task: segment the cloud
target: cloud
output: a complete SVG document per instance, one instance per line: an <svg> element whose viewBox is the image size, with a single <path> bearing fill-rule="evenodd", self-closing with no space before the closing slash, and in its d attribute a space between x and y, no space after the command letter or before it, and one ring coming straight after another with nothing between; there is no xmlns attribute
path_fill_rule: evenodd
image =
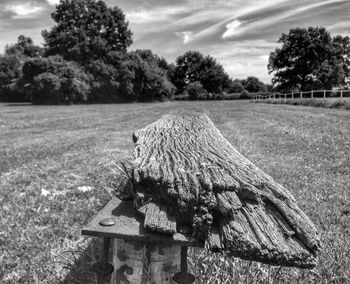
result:
<svg viewBox="0 0 350 284"><path fill-rule="evenodd" d="M134 43L129 49L151 49L171 62L188 50L198 50L204 54L208 54L216 58L233 78L245 78L249 75L257 76L265 82L269 82L271 78L267 71L268 56L278 45L277 41L281 34L287 32L294 27L323 26L333 34L350 34L350 0L199 0L165 0L104 0L110 7L117 6L122 9L129 23L130 28L134 35ZM5 44L15 42L20 33L32 37L36 44L42 43L41 30L52 27L54 23L50 16L59 0L0 0L0 54Z"/></svg>
<svg viewBox="0 0 350 284"><path fill-rule="evenodd" d="M133 24L151 24L149 23L168 21L173 17L174 17L180 14L188 12L188 8L187 10L186 7L175 7L172 6L168 7L163 7L150 9L146 9L136 10L126 13L126 16L129 21Z"/></svg>
<svg viewBox="0 0 350 284"><path fill-rule="evenodd" d="M211 35L216 34L222 30L229 23L233 21L238 20L242 17L251 13L261 10L266 9L270 9L273 7L277 6L286 2L286 0L273 0L263 1L255 0L251 0L244 4L239 2L238 4L242 4L235 8L233 6L231 10L226 9L226 11L230 11L230 15L223 19L222 18L214 24L201 30L197 33L193 35L193 40L200 39ZM213 14L215 14L214 12L213 10Z"/></svg>
<svg viewBox="0 0 350 284"><path fill-rule="evenodd" d="M175 34L181 38L183 39L183 43L186 44L190 40L192 33L191 31L184 31L180 32L176 32Z"/></svg>
<svg viewBox="0 0 350 284"><path fill-rule="evenodd" d="M60 1L61 0L45 0L51 5L58 5Z"/></svg>
<svg viewBox="0 0 350 284"><path fill-rule="evenodd" d="M28 3L18 4L7 4L4 9L4 11L9 12L11 12L15 14L14 18L20 19L21 18L31 17L38 12L43 10L43 7L27 2Z"/></svg>
<svg viewBox="0 0 350 284"><path fill-rule="evenodd" d="M230 22L226 25L226 29L225 33L222 36L224 39L228 37L232 36L237 33L238 30L237 29L242 23L238 20L234 20Z"/></svg>

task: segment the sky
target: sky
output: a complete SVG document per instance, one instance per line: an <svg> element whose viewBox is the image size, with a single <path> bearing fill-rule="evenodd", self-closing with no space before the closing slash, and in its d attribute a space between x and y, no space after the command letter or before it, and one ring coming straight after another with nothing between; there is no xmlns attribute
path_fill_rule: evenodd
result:
<svg viewBox="0 0 350 284"><path fill-rule="evenodd" d="M213 56L221 63L232 78L242 79L254 75L266 83L270 83L272 75L268 73L267 66L269 54L279 46L277 42L281 35L296 27L306 28L310 26L323 26L334 35L350 35L350 0L181 0L104 0L110 6L118 6L124 11L135 41L129 49L150 49L170 62L174 62L178 56L189 50L199 50L204 54ZM52 28L54 22L50 16L59 0L0 0L0 52L2 53L6 44L15 43L20 34L31 37L35 44L42 44L41 30Z"/></svg>

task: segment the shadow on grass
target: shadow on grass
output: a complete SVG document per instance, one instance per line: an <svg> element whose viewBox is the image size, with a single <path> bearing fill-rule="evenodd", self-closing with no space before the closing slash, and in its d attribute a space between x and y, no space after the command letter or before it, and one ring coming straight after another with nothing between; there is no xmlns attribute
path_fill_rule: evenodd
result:
<svg viewBox="0 0 350 284"><path fill-rule="evenodd" d="M31 103L8 103L4 105L7 107L13 107L28 106L33 106L33 104Z"/></svg>
<svg viewBox="0 0 350 284"><path fill-rule="evenodd" d="M63 267L69 271L64 280L58 283L61 284L73 284L77 283L86 284L95 284L95 275L91 268L92 264L97 261L100 261L102 257L101 252L102 238L89 238L87 247L84 249L78 249L74 251L66 251L62 253L61 258L61 262Z"/></svg>

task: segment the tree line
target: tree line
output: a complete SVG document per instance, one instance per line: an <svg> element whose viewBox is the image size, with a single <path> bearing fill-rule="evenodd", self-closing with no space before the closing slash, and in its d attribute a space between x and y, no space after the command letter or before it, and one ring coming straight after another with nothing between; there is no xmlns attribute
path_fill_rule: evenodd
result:
<svg viewBox="0 0 350 284"><path fill-rule="evenodd" d="M349 38L340 36L333 37L323 28L293 29L287 34L283 34L279 41L283 45L271 53L268 66L269 72L275 74L271 85L266 85L253 75L244 80L232 79L225 71L222 65L214 58L197 51L189 51L177 58L175 64L170 63L150 50L127 50L134 40L123 12L119 7L108 7L103 1L89 0L61 0L51 15L56 24L51 29L43 31L44 47L36 46L29 37L21 35L16 43L6 46L4 55L0 55L0 99L8 101L28 101L38 104L105 103L142 101L164 101L176 98L201 99L249 98L249 92L265 92L274 90L304 90L321 87L346 86L349 76Z"/></svg>

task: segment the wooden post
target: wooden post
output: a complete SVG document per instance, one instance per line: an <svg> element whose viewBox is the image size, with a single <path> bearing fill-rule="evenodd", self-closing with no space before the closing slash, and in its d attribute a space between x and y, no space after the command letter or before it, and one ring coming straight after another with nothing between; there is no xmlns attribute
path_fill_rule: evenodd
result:
<svg viewBox="0 0 350 284"><path fill-rule="evenodd" d="M325 100L326 96L326 90L324 90L323 93L323 97Z"/></svg>
<svg viewBox="0 0 350 284"><path fill-rule="evenodd" d="M311 97L313 100L313 89L311 92Z"/></svg>
<svg viewBox="0 0 350 284"><path fill-rule="evenodd" d="M340 93L340 97L343 98L343 90L341 90Z"/></svg>
<svg viewBox="0 0 350 284"><path fill-rule="evenodd" d="M303 91L301 91L300 93L300 97L302 100L303 96Z"/></svg>
<svg viewBox="0 0 350 284"><path fill-rule="evenodd" d="M294 93L292 92L291 98L294 99Z"/></svg>
<svg viewBox="0 0 350 284"><path fill-rule="evenodd" d="M100 262L93 263L92 270L95 271L97 284L106 284L110 283L111 275L114 269L113 265L112 265L108 262L110 243L111 245L111 239L107 237L106 236L103 240L102 259Z"/></svg>
<svg viewBox="0 0 350 284"><path fill-rule="evenodd" d="M154 242L130 241L119 239L115 239L114 243L113 258L113 265L115 268L111 278L111 284L120 283L133 283L137 284L146 283L172 283L172 277L180 271L181 250L181 246Z"/></svg>

